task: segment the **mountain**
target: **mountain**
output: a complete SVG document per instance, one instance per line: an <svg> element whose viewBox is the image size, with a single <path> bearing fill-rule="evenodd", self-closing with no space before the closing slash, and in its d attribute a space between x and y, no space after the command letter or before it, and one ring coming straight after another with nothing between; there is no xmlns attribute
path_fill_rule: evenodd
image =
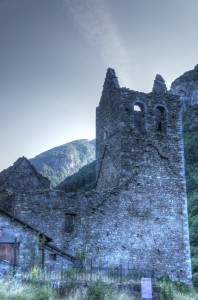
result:
<svg viewBox="0 0 198 300"><path fill-rule="evenodd" d="M82 167L87 164L91 163L95 158L95 140L90 141L86 139L82 139L80 140L76 140L54 148L44 152L29 160L31 163L37 170L40 173L51 181L51 186L54 187L61 183L65 178L77 172Z"/></svg>
<svg viewBox="0 0 198 300"><path fill-rule="evenodd" d="M171 92L180 96L180 97L183 101L185 105L185 107L192 106L198 104L198 65L196 65L193 70L188 71L176 79L175 79L171 85Z"/></svg>

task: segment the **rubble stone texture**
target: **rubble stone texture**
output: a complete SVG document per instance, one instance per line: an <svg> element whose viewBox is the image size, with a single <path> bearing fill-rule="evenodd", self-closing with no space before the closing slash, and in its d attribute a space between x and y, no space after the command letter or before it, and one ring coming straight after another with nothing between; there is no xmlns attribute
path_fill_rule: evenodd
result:
<svg viewBox="0 0 198 300"><path fill-rule="evenodd" d="M74 256L78 252L86 253L86 261L92 260L93 265L114 266L120 265L136 269L153 269L156 277L168 275L172 279L191 284L191 267L189 241L187 206L184 165L184 159L182 133L182 102L179 97L167 91L165 83L161 76L157 75L154 84L153 91L148 94L138 92L124 88L120 88L114 70L108 68L103 88L101 100L96 112L97 126L96 130L97 188L90 192L75 194L66 194L60 191L46 190L13 193L7 196L7 201L3 202L5 207L51 237L56 245L60 248Z"/></svg>
<svg viewBox="0 0 198 300"><path fill-rule="evenodd" d="M0 173L0 191L8 190L13 191L25 192L35 190L39 190L48 189L50 186L50 181L39 173L37 171L34 166L30 164L30 162L24 157L20 157L14 164L14 165L5 170Z"/></svg>

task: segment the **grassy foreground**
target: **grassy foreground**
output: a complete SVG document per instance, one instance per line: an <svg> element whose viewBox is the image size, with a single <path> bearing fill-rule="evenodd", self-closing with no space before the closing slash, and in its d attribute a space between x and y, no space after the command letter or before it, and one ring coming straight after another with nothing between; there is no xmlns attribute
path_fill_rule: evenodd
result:
<svg viewBox="0 0 198 300"><path fill-rule="evenodd" d="M47 284L40 284L39 282L35 282L23 283L19 281L12 279L0 279L0 300L131 300L140 299L140 298L128 296L126 294L117 292L111 288L106 286L102 281L98 281L94 283L88 288L79 289L75 290L72 289L69 291L65 289L53 289ZM195 290L191 286L187 286L183 284L179 283L173 283L166 279L161 279L158 283L161 287L162 291L161 298L163 300L198 300L198 295Z"/></svg>
<svg viewBox="0 0 198 300"><path fill-rule="evenodd" d="M162 300L198 300L198 295L193 286L186 285L180 282L173 282L171 281L167 278L161 278L157 283L157 285L161 286L161 294Z"/></svg>
<svg viewBox="0 0 198 300"><path fill-rule="evenodd" d="M106 287L104 283L100 281L96 282L88 288L79 289L75 290L71 289L72 290L60 289L53 289L47 284L39 284L39 282L34 282L24 283L17 281L13 279L13 280L0 279L0 300L131 300L136 299L120 293L119 294L115 293L112 289Z"/></svg>

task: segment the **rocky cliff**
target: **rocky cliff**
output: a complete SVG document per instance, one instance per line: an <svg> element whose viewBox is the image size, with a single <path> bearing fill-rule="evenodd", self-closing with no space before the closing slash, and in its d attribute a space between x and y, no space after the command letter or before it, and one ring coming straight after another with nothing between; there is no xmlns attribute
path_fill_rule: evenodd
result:
<svg viewBox="0 0 198 300"><path fill-rule="evenodd" d="M188 106L194 106L192 105L198 104L198 65L196 65L193 70L188 71L173 81L173 82L170 89L172 93L179 95L182 100L183 100L184 104L184 109L185 111Z"/></svg>

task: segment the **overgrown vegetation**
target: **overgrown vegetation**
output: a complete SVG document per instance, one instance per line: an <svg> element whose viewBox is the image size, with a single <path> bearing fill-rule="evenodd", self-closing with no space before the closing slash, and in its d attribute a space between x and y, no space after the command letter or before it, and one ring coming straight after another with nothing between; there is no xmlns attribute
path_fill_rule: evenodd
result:
<svg viewBox="0 0 198 300"><path fill-rule="evenodd" d="M40 282L36 282L32 281L28 283L22 283L18 281L14 280L7 280L0 279L0 299L3 300L127 300L131 300L136 299L127 295L119 292L115 292L112 288L106 285L101 281L99 280L91 285L89 288L76 288L71 286L61 287L54 289L51 288L49 282L44 284Z"/></svg>
<svg viewBox="0 0 198 300"><path fill-rule="evenodd" d="M173 282L168 279L170 278L163 278L159 280L158 280L157 284L161 287L161 296L162 300L198 300L198 295L192 286L186 285L180 282Z"/></svg>
<svg viewBox="0 0 198 300"><path fill-rule="evenodd" d="M189 220L190 234L191 254L192 260L193 282L194 286L198 289L198 105L188 108L184 116L183 128L184 132L184 144L185 152L186 174L187 187L188 201L188 206Z"/></svg>
<svg viewBox="0 0 198 300"><path fill-rule="evenodd" d="M7 280L7 278L5 279L1 279L0 282L0 299L3 300L44 300L53 299L52 296L52 289L51 289L46 285L37 284L31 283L22 283L18 281L14 280Z"/></svg>
<svg viewBox="0 0 198 300"><path fill-rule="evenodd" d="M133 300L137 300L141 298L133 296L123 293L119 292L112 286L106 284L100 280L97 281L88 287L85 286L81 288L77 287L71 283L66 286L60 286L57 288L52 288L49 281L44 283L40 281L32 280L28 282L21 282L17 280L11 279L5 278L7 279L0 279L0 299L3 300ZM160 280L158 280L157 285L161 287L161 300L198 300L198 296L196 292L192 286L188 286L182 283L178 282L172 282L167 278L163 278Z"/></svg>
<svg viewBox="0 0 198 300"><path fill-rule="evenodd" d="M108 286L103 282L99 280L95 282L95 283L91 285L86 294L84 299L81 300L124 300L135 299L135 298L131 296L129 297L128 295L120 293L116 291L110 286Z"/></svg>

